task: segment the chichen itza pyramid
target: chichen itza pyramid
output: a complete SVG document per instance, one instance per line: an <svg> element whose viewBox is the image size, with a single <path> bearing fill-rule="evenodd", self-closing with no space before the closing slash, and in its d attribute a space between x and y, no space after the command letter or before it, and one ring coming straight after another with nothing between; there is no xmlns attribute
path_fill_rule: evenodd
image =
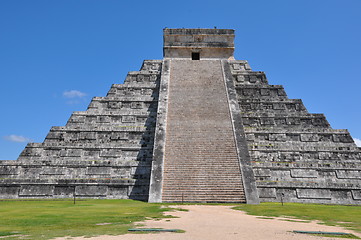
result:
<svg viewBox="0 0 361 240"><path fill-rule="evenodd" d="M29 143L16 161L0 161L0 198L65 198L72 197L117 199L126 198L155 202L241 202L254 204L271 201L340 204L361 204L361 152L347 130L332 129L323 114L309 113L300 99L289 99L281 85L269 85L264 72L252 71L247 61L234 59L234 29L166 29L164 31L164 58L160 60L145 60L140 71L129 72L123 84L113 84L105 97L94 97L86 111L73 113L65 126L51 128L43 143Z"/></svg>

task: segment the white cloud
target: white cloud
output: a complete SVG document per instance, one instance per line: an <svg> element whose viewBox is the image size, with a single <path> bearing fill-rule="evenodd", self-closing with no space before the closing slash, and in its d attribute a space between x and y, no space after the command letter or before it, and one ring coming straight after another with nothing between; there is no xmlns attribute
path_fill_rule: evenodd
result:
<svg viewBox="0 0 361 240"><path fill-rule="evenodd" d="M71 91L67 91L63 92L63 97L68 98L81 98L87 95L87 94L77 90L69 90Z"/></svg>
<svg viewBox="0 0 361 240"><path fill-rule="evenodd" d="M15 142L23 143L24 142L31 142L32 140L32 139L24 137L25 136L21 136L12 134L13 135L4 136L4 139L8 141Z"/></svg>
<svg viewBox="0 0 361 240"><path fill-rule="evenodd" d="M361 140L357 138L353 138L354 141L358 147L361 147Z"/></svg>

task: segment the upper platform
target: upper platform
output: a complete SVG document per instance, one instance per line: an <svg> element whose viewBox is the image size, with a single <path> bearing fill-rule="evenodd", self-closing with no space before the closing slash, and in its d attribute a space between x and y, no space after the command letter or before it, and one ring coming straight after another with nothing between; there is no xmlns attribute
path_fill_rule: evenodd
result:
<svg viewBox="0 0 361 240"><path fill-rule="evenodd" d="M234 29L171 29L165 28L163 31L164 40L164 44L163 48L164 58L181 58L197 60L202 59L234 59L233 55L234 53Z"/></svg>

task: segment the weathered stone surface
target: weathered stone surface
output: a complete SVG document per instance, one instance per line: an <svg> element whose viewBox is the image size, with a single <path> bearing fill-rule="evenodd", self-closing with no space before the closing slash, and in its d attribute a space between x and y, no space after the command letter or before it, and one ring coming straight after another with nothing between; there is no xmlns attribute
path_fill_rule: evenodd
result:
<svg viewBox="0 0 361 240"><path fill-rule="evenodd" d="M72 197L74 193L82 197L121 198L148 199L148 193L154 134L157 112L159 83L162 61L152 60L146 60L139 72L129 72L124 84L113 84L106 97L95 97L90 104L87 111L73 113L64 127L53 127L48 134L43 143L29 143L16 161L0 161L0 190L0 198L17 198L36 197L57 198ZM99 184L103 182L117 182L115 186L96 185L92 186L83 184ZM30 185L35 183L42 183L47 185Z"/></svg>
<svg viewBox="0 0 361 240"><path fill-rule="evenodd" d="M259 197L262 198L276 198L276 189L274 188L259 188L258 191Z"/></svg>
<svg viewBox="0 0 361 240"><path fill-rule="evenodd" d="M167 120L164 161L162 201L169 202L245 202L245 199L239 162L227 97L227 93L223 77L222 64L220 60L205 60L201 61L183 60L170 60L169 98Z"/></svg>
<svg viewBox="0 0 361 240"><path fill-rule="evenodd" d="M227 59L232 58L233 60L234 44L234 30L228 29L164 29L164 45L163 49L165 58L183 58L188 59L192 56L192 52L198 54L200 58L204 59L215 58L223 58Z"/></svg>
<svg viewBox="0 0 361 240"><path fill-rule="evenodd" d="M241 114L245 128L245 132L261 201L281 201L281 196L284 201L347 204L361 204L361 202L354 197L361 186L360 178L361 158L359 149L353 142L347 130L337 130L330 127L324 115L308 113L301 100L287 98L282 86L276 85L268 85L266 77L259 74L262 78L252 82L244 77L255 74L248 70L239 71L239 67L232 72L237 91ZM239 61L230 61L231 64Z"/></svg>
<svg viewBox="0 0 361 240"><path fill-rule="evenodd" d="M154 140L154 147L152 163L151 176L149 190L149 202L162 202L163 169L164 167L165 142L166 134L166 117L168 109L168 93L170 73L170 60L164 60L163 65L161 79L160 83L159 98L157 122Z"/></svg>
<svg viewBox="0 0 361 240"><path fill-rule="evenodd" d="M32 197L36 197L49 196L53 195L54 187L55 186L47 185L26 185L21 187L19 192L19 196L23 196L28 197L26 196Z"/></svg>
<svg viewBox="0 0 361 240"><path fill-rule="evenodd" d="M29 143L16 161L0 161L0 198L59 198L74 197L109 198L130 198L154 202L187 200L194 201L235 201L234 196L238 196L237 200L255 204L261 201L276 201L339 204L361 204L361 148L356 146L348 131L343 129L332 129L324 115L309 113L300 99L289 99L282 85L269 85L265 72L253 71L246 60L234 60L234 29L164 29L164 60L144 60L140 71L129 72L123 84L113 84L105 97L93 97L86 111L73 112L65 126L52 127L43 143ZM173 159L181 159L185 156L192 161L178 161L172 166Z"/></svg>
<svg viewBox="0 0 361 240"><path fill-rule="evenodd" d="M86 185L84 186L76 186L75 191L76 196L90 197L99 196L106 196L108 191L108 187L106 186L92 186Z"/></svg>
<svg viewBox="0 0 361 240"><path fill-rule="evenodd" d="M310 169L291 169L291 177L296 178L317 178L318 176L318 172L316 170Z"/></svg>
<svg viewBox="0 0 361 240"><path fill-rule="evenodd" d="M331 199L331 193L329 189L296 189L297 194L298 198L313 199Z"/></svg>
<svg viewBox="0 0 361 240"><path fill-rule="evenodd" d="M352 190L352 195L354 200L361 200L361 190Z"/></svg>

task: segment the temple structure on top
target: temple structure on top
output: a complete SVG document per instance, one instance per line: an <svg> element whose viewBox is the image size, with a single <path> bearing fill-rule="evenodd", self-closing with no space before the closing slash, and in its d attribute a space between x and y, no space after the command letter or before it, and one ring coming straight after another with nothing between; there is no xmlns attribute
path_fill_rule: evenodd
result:
<svg viewBox="0 0 361 240"><path fill-rule="evenodd" d="M201 56L204 59L220 58L229 59L234 59L234 30L230 29L164 29L163 33L164 39L164 43L163 48L164 58L178 58L189 59L190 57L194 60L199 60Z"/></svg>
<svg viewBox="0 0 361 240"><path fill-rule="evenodd" d="M338 204L361 204L361 151L355 144L347 130L332 129L323 114L309 113L300 99L289 99L282 85L270 85L264 72L252 70L246 60L234 60L234 29L166 29L162 30L164 35L164 58L160 60L146 60L139 71L129 72L123 84L113 84L105 97L94 97L86 111L73 113L65 126L51 128L44 142L28 144L17 160L0 161L0 198L65 198L74 196L88 198L127 198L155 202L236 202L253 204L268 201Z"/></svg>

